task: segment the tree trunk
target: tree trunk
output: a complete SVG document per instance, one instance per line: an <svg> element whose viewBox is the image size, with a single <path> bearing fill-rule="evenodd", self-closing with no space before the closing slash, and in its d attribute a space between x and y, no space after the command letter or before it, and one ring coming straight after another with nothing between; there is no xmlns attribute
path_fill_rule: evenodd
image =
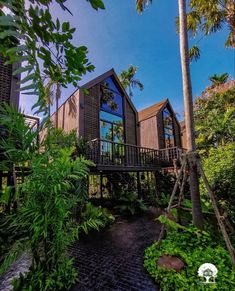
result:
<svg viewBox="0 0 235 291"><path fill-rule="evenodd" d="M195 142L194 130L193 109L192 90L190 72L189 62L188 45L187 20L186 15L186 0L178 0L179 8L179 22L180 34L179 32L180 40L180 44L181 66L182 71L183 93L184 97L185 119L186 132L187 144L187 148L188 152L195 151L196 147ZM192 161L189 166L190 184L190 189L192 204L192 208L193 222L195 226L199 228L203 228L203 219L200 201L199 183L198 179L197 168Z"/></svg>
<svg viewBox="0 0 235 291"><path fill-rule="evenodd" d="M58 128L58 106L59 108L58 103L58 96L56 96L56 117L55 115L56 119L56 126L54 127Z"/></svg>

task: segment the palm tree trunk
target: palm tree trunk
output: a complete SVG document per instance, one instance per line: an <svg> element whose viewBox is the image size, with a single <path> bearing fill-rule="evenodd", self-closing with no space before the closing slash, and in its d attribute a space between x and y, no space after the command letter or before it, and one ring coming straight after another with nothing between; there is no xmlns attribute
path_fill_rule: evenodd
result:
<svg viewBox="0 0 235 291"><path fill-rule="evenodd" d="M55 115L56 119L56 126L54 127L58 128L58 103L59 99L58 101L58 96L56 96L56 117Z"/></svg>
<svg viewBox="0 0 235 291"><path fill-rule="evenodd" d="M179 8L179 20L180 34L179 32L180 40L180 45L181 65L182 73L183 91L184 99L185 117L185 121L187 142L187 146L188 152L195 151L196 147L195 142L195 134L193 115L193 108L192 91L190 71L189 63L188 44L187 20L186 15L186 0L178 0ZM203 217L201 208L199 187L199 183L197 169L197 167L192 160L189 166L190 185L190 189L192 204L192 208L193 222L195 226L199 228L203 228Z"/></svg>

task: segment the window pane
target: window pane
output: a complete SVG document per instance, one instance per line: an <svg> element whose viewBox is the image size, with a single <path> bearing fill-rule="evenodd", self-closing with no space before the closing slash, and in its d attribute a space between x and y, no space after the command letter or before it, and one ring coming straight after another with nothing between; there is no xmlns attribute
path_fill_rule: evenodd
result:
<svg viewBox="0 0 235 291"><path fill-rule="evenodd" d="M175 144L174 139L174 131L172 115L171 114L167 108L166 107L163 111L163 122L164 126L165 140L165 146L166 148L170 147L174 147Z"/></svg>
<svg viewBox="0 0 235 291"><path fill-rule="evenodd" d="M124 133L123 126L119 125L113 124L113 141L119 143L124 143Z"/></svg>
<svg viewBox="0 0 235 291"><path fill-rule="evenodd" d="M100 127L101 135L101 139L104 139L112 141L112 125L113 124L102 121L100 121Z"/></svg>
<svg viewBox="0 0 235 291"><path fill-rule="evenodd" d="M119 91L113 81L111 77L108 78L102 82L103 85L108 88L115 92L120 94Z"/></svg>
<svg viewBox="0 0 235 291"><path fill-rule="evenodd" d="M122 97L118 94L112 91L107 89L102 86L101 89L101 109L102 109L109 112L113 114L116 114L122 116L123 114Z"/></svg>
<svg viewBox="0 0 235 291"><path fill-rule="evenodd" d="M100 111L100 119L107 121L108 121L119 124L119 125L123 124L123 121L121 117L115 115L102 111Z"/></svg>

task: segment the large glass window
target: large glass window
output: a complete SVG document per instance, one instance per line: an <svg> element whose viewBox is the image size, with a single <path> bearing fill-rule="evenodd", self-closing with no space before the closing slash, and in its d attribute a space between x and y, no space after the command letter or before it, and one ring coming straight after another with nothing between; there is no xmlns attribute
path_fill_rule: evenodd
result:
<svg viewBox="0 0 235 291"><path fill-rule="evenodd" d="M119 143L124 143L124 138L123 115L123 99L118 90L116 86L109 76L101 85L101 91L100 114L100 128L101 138L107 140Z"/></svg>
<svg viewBox="0 0 235 291"><path fill-rule="evenodd" d="M163 111L163 117L164 133L165 147L167 148L176 146L175 145L174 128L173 123L173 119L172 115L166 107Z"/></svg>

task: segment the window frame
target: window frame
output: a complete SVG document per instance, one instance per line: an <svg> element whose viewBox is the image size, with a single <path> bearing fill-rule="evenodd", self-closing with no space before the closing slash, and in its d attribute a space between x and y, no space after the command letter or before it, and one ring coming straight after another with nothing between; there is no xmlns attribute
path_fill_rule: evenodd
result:
<svg viewBox="0 0 235 291"><path fill-rule="evenodd" d="M111 80L114 84L117 89L117 91L119 86L118 86L112 76L110 76L108 77L100 83L100 91L99 89L100 94L99 103L100 103L99 110L99 125L100 133L99 135L102 140L101 123L101 122L105 122L106 123L111 124L112 130L112 140L109 141L115 143L125 144L126 139L126 135L125 116L124 96L121 91L118 91L118 92L111 89L103 84L103 81L104 83L106 79L110 78ZM120 96L121 97L122 109L122 114L120 114L116 112L112 112L108 110L102 108L101 102L102 94L102 87ZM120 142L114 141L114 129L113 131L114 125L122 126L123 128L123 142ZM113 115L121 118L122 120L122 125L114 121L114 122L101 118L101 113L102 111L111 115Z"/></svg>
<svg viewBox="0 0 235 291"><path fill-rule="evenodd" d="M164 109L162 111L163 128L164 140L164 148L170 148L175 147L176 145L175 133L174 122L174 117L172 112L166 107L164 107ZM165 125L165 121L166 117L164 116L164 112L167 111L169 117L171 117L171 125L170 127ZM166 137L171 138L169 139L170 141L172 136L173 138L173 145L171 145L168 147L166 145ZM172 129L172 134L169 134L169 128L171 131ZM168 132L165 131L167 131L168 129Z"/></svg>

